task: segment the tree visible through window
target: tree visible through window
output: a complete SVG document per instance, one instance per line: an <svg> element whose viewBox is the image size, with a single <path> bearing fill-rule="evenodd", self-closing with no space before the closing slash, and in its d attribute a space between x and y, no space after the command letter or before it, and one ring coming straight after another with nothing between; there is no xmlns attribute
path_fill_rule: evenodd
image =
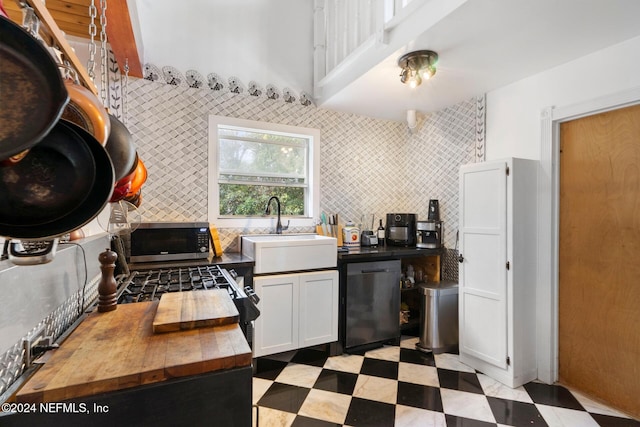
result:
<svg viewBox="0 0 640 427"><path fill-rule="evenodd" d="M281 201L282 215L295 216L308 216L309 207L310 177L310 148L312 136L218 124L217 129L217 168L219 208L220 217L236 216L256 217L263 216L267 200L272 196L277 196Z"/></svg>

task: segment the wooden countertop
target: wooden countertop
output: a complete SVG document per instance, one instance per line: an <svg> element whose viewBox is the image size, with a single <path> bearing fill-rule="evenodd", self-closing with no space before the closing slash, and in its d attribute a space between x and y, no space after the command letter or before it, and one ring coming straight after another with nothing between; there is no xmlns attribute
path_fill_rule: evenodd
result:
<svg viewBox="0 0 640 427"><path fill-rule="evenodd" d="M175 378L251 365L252 353L238 324L202 328L158 334L152 332L152 323L159 301L118 305L116 310L104 313L92 312L60 346L43 366L25 384L16 395L17 402L55 402L169 380Z"/></svg>

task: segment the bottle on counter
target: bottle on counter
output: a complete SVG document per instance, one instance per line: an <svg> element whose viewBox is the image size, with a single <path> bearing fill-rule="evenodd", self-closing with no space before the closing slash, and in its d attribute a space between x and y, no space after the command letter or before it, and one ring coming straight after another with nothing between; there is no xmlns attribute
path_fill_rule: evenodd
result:
<svg viewBox="0 0 640 427"><path fill-rule="evenodd" d="M384 246L385 234L385 229L382 223L382 219L379 219L379 226L377 230L377 234L378 244L380 246Z"/></svg>

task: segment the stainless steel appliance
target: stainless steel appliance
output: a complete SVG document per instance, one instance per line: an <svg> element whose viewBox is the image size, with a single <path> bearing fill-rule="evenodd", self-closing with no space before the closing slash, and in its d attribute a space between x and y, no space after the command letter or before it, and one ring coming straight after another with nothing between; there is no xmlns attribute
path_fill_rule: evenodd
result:
<svg viewBox="0 0 640 427"><path fill-rule="evenodd" d="M209 256L210 246L210 237L209 224L205 222L147 222L139 224L131 234L130 241L129 261L133 263L138 262L155 262L196 259L205 259Z"/></svg>
<svg viewBox="0 0 640 427"><path fill-rule="evenodd" d="M385 241L388 245L397 246L415 246L416 242L416 214L408 213L387 213L386 220L387 226L386 228Z"/></svg>
<svg viewBox="0 0 640 427"><path fill-rule="evenodd" d="M437 249L441 247L442 239L443 225L442 221L427 220L429 221L417 221L416 226L417 230L416 235L417 242L415 247L422 248Z"/></svg>
<svg viewBox="0 0 640 427"><path fill-rule="evenodd" d="M345 346L346 350L369 345L380 344L386 341L399 338L400 334L399 316L400 310L400 294L401 260L390 260L386 261L355 263L347 264L346 298L345 303L346 313Z"/></svg>
<svg viewBox="0 0 640 427"><path fill-rule="evenodd" d="M247 286L243 289L238 285L230 272L217 265L202 265L204 266L180 267L170 267L131 272L129 276L121 280L118 286L117 297L118 304L132 303L156 300L160 299L162 294L169 292L195 291L210 289L226 289L239 313L239 324L250 345L252 340L252 329L251 324L260 314L257 304L260 299L251 288Z"/></svg>
<svg viewBox="0 0 640 427"><path fill-rule="evenodd" d="M420 284L419 288L422 302L420 312L420 334L419 341L416 345L416 349L426 352L432 352L438 354L445 352L458 352L458 283L452 282L441 282L437 283Z"/></svg>

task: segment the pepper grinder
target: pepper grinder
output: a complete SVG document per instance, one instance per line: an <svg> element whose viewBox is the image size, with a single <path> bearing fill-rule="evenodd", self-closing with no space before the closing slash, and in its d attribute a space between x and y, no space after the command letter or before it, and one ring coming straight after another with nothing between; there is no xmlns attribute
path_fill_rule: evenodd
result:
<svg viewBox="0 0 640 427"><path fill-rule="evenodd" d="M102 275L98 287L99 298L98 305L98 311L103 312L114 311L117 307L117 301L116 296L117 286L114 276L115 262L117 259L117 254L108 248L100 254L98 258L101 265L100 267Z"/></svg>

